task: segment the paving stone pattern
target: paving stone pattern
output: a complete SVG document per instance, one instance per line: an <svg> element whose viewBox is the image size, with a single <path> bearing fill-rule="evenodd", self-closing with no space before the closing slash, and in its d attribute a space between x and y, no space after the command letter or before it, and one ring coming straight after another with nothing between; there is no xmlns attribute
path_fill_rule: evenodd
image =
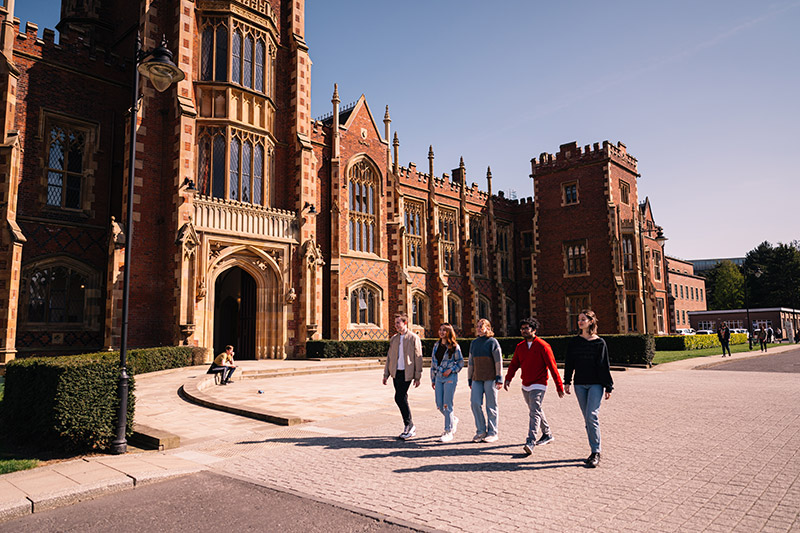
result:
<svg viewBox="0 0 800 533"><path fill-rule="evenodd" d="M459 384L455 404L461 423L453 443L438 443L444 421L433 405L433 392L427 382L409 394L419 437L407 443L395 439L403 424L392 400L392 387L380 385L380 372L371 371L274 379L273 394L316 390L306 409L322 404L314 423L280 429L263 423L229 430L225 436L181 448L179 455L233 473L444 531L800 531L800 382L794 374L687 370L664 371L637 370L614 374L618 388L601 409L603 455L600 467L592 471L581 466L589 449L575 395L559 399L551 386L543 404L555 436L555 443L536 449L530 458L521 453L528 420L517 378L510 392L500 392L500 440L494 444L471 443L474 430L465 379ZM362 408L366 398L371 409Z"/></svg>

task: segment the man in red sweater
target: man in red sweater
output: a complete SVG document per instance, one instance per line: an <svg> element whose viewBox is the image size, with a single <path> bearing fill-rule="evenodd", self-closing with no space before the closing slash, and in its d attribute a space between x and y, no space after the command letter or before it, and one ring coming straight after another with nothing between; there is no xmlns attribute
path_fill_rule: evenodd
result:
<svg viewBox="0 0 800 533"><path fill-rule="evenodd" d="M547 388L548 370L553 377L560 398L564 397L564 387L558 371L551 346L546 342L535 335L540 323L534 318L522 319L520 326L520 330L524 340L516 346L512 360L509 365L505 379L504 387L507 391L518 368L522 368L522 391L530 412L528 435L523 449L527 455L532 454L534 446L548 444L554 440L552 433L541 406ZM542 432L541 438L537 441L536 433L540 427Z"/></svg>

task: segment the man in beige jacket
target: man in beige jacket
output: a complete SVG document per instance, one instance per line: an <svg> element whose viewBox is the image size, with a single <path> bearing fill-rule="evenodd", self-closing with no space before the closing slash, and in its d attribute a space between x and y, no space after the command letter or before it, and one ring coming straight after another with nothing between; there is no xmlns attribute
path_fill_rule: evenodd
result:
<svg viewBox="0 0 800 533"><path fill-rule="evenodd" d="M397 437L405 441L415 436L416 432L408 402L408 392L412 379L415 387L419 387L422 373L422 348L420 338L408 328L408 316L403 314L395 316L395 328L398 333L391 338L384 371L383 384L386 385L390 375L392 377L395 390L395 401L399 408L404 422L404 431Z"/></svg>

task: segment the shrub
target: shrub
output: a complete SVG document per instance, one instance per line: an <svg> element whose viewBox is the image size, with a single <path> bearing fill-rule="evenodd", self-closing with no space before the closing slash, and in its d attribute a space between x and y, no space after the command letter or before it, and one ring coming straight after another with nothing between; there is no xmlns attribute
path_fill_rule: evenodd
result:
<svg viewBox="0 0 800 533"><path fill-rule="evenodd" d="M45 443L56 447L77 450L108 448L116 435L119 371L119 352L102 352L90 354L56 357L37 357L12 360L6 367L5 399L2 403L2 420L6 434L17 440ZM194 349L188 346L136 349L128 351L128 364L129 382L127 434L131 434L134 417L134 375L194 364Z"/></svg>
<svg viewBox="0 0 800 533"><path fill-rule="evenodd" d="M662 336L656 337L656 350L661 351L671 351L692 350L722 346L716 334L706 334L704 335L678 335ZM731 335L730 344L743 344L748 342L746 334L735 333Z"/></svg>
<svg viewBox="0 0 800 533"><path fill-rule="evenodd" d="M6 366L6 387L2 410L4 432L15 440L33 441L50 446L77 450L107 448L115 437L119 371L118 359L113 353L45 358L30 358L13 360ZM134 408L134 380L132 376L129 381L127 434L132 432Z"/></svg>
<svg viewBox="0 0 800 533"><path fill-rule="evenodd" d="M385 357L388 351L389 340L351 341L318 340L307 342L306 347L307 357L323 358L342 357ZM652 335L603 335L608 346L612 364L650 364L655 354L655 347ZM552 347L557 361L564 362L567 345L572 336L560 336L558 337L543 337ZM516 345L523 339L520 337L497 337L504 357L508 358L512 356ZM423 357L429 357L437 339L422 339ZM470 344L473 338L462 338L458 341L465 359L468 358Z"/></svg>

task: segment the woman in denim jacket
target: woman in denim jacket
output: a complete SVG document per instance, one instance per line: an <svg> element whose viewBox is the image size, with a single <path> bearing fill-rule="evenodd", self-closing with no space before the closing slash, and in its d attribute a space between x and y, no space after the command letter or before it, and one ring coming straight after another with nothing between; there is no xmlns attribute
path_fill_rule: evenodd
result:
<svg viewBox="0 0 800 533"><path fill-rule="evenodd" d="M441 442L447 442L452 441L457 428L458 420L453 413L453 400L458 381L458 372L464 367L464 360L460 347L457 342L453 327L447 323L443 323L439 329L440 340L435 343L432 352L431 373L432 387L435 391L435 399L437 408L445 416L445 430L441 437Z"/></svg>

